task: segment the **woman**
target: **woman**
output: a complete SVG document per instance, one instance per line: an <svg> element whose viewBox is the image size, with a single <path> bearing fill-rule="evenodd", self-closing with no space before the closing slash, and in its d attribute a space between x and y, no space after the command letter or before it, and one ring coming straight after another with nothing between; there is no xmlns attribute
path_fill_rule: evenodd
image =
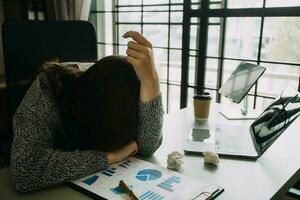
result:
<svg viewBox="0 0 300 200"><path fill-rule="evenodd" d="M15 190L22 193L38 190L80 178L101 170L112 164L117 163L133 155L151 156L161 144L162 138L161 134L163 111L158 77L155 67L151 43L137 32L129 31L123 37L134 39L128 43L127 58L117 57L108 57L101 60L84 73L75 65L62 66L57 63L48 63L39 75L27 92L14 116L13 122L14 136L11 154L11 163L12 183Z"/></svg>

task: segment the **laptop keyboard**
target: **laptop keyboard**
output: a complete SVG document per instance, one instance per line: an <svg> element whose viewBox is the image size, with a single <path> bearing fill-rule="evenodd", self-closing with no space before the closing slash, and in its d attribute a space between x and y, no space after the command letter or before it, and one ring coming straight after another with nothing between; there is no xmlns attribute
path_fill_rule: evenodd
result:
<svg viewBox="0 0 300 200"><path fill-rule="evenodd" d="M215 137L216 151L218 152L232 154L236 154L234 153L241 154L246 154L244 155L250 154L253 152L252 147L252 143L250 136L249 131L245 129L241 126L240 126L218 125L216 128Z"/></svg>

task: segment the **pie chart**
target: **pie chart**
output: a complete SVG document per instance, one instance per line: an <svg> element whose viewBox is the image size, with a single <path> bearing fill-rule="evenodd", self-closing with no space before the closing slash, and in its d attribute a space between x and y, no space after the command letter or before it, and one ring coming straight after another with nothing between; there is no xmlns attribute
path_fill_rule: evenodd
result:
<svg viewBox="0 0 300 200"><path fill-rule="evenodd" d="M162 172L158 171L160 170L150 169L145 169L140 171L139 171L136 176L137 179L141 181L150 181L155 180L161 177L162 176Z"/></svg>

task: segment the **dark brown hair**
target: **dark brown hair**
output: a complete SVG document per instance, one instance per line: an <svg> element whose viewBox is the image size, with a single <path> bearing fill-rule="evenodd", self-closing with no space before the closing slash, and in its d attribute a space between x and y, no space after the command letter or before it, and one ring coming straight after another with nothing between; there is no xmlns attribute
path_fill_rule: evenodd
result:
<svg viewBox="0 0 300 200"><path fill-rule="evenodd" d="M120 56L109 56L98 61L85 72L81 71L77 65L63 65L54 62L44 65L43 70L48 80L49 87L60 110L64 131L58 134L56 138L56 147L67 150L82 149L95 149L105 151L116 150L128 142L136 137L138 122L139 84L138 80L131 64L127 62L125 58Z"/></svg>

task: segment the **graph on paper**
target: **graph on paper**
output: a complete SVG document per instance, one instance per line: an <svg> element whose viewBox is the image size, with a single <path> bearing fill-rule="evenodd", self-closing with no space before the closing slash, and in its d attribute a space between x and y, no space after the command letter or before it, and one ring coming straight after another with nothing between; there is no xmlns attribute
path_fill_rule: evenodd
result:
<svg viewBox="0 0 300 200"><path fill-rule="evenodd" d="M173 176L168 179L164 181L158 185L157 186L165 190L170 192L174 192L173 185L181 183L180 178L181 180L181 178L177 176Z"/></svg>
<svg viewBox="0 0 300 200"><path fill-rule="evenodd" d="M107 169L101 172L102 174L109 177L113 176L116 172L116 168L109 168L111 169Z"/></svg>
<svg viewBox="0 0 300 200"><path fill-rule="evenodd" d="M165 197L160 194L154 193L156 192L148 191L146 192L139 197L140 200L161 200L165 198Z"/></svg>
<svg viewBox="0 0 300 200"><path fill-rule="evenodd" d="M120 164L119 165L119 166L124 168L127 169L130 167L131 160L128 160L124 162Z"/></svg>
<svg viewBox="0 0 300 200"><path fill-rule="evenodd" d="M139 171L136 176L137 179L141 181L150 181L155 180L161 177L162 176L162 172L158 170L152 169L146 169Z"/></svg>
<svg viewBox="0 0 300 200"><path fill-rule="evenodd" d="M131 158L123 162L113 165L106 169L92 175L73 181L72 183L85 189L99 196L109 199L113 199L117 200L128 199L128 197L119 186L119 181L123 179L141 200L155 200L178 199L182 200L186 199L190 199L203 191L208 192L214 192L217 188L216 186L212 187L198 180L182 175L178 173L144 161L136 158Z"/></svg>
<svg viewBox="0 0 300 200"><path fill-rule="evenodd" d="M95 183L99 177L100 176L95 175L93 176L92 176L82 181L84 183L88 185L91 185Z"/></svg>

